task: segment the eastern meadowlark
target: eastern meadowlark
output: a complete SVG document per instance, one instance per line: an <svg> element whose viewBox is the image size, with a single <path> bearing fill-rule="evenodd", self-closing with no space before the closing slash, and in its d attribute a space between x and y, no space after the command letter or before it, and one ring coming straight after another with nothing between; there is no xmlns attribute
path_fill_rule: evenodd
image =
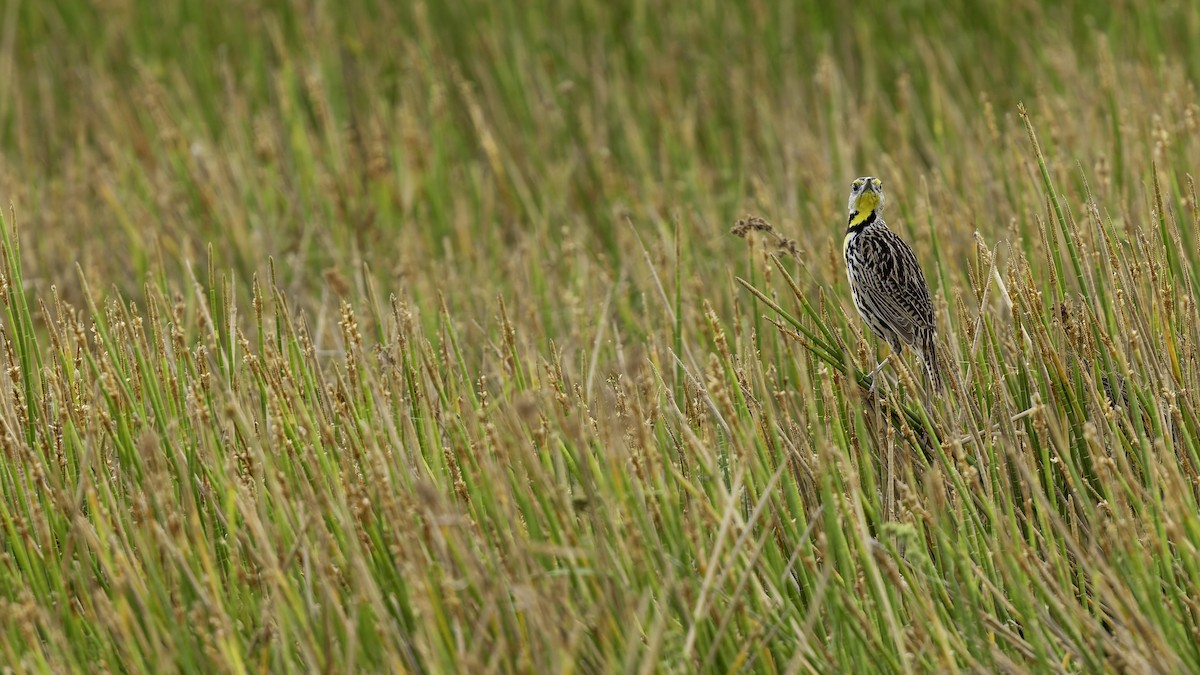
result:
<svg viewBox="0 0 1200 675"><path fill-rule="evenodd" d="M889 344L893 354L900 354L905 343L913 348L923 360L925 372L935 390L942 390L937 354L934 310L928 286L913 250L896 234L887 227L881 215L884 204L884 195L880 179L868 176L853 180L848 204L849 216L843 247L854 303L862 319L875 333ZM868 376L874 389L874 377L892 357L889 353Z"/></svg>

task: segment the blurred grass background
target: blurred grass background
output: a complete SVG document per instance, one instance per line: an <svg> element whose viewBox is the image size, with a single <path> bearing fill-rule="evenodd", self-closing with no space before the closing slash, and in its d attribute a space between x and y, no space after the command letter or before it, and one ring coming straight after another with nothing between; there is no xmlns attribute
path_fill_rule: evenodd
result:
<svg viewBox="0 0 1200 675"><path fill-rule="evenodd" d="M1197 208L1190 178L1200 157L1200 6L1187 2L897 2L850 8L815 2L420 2L6 1L0 13L0 197L14 205L6 214L4 460L0 514L0 648L16 670L534 672L1184 670L1200 669L1196 497ZM884 179L889 221L921 254L960 383L927 414L903 379L880 400L860 392L848 364L874 365L851 307L839 250L849 181L867 173ZM801 250L776 265L769 239L740 240L727 232L744 213L763 215ZM798 343L769 322L809 337Z"/></svg>
<svg viewBox="0 0 1200 675"><path fill-rule="evenodd" d="M1103 6L1041 3L892 3L865 11L834 10L823 3L700 3L686 7L641 2L516 4L227 2L214 12L206 2L8 3L5 8L4 91L0 91L6 182L28 225L38 228L35 277L52 280L75 259L102 278L137 286L154 258L199 259L212 242L217 264L248 276L269 256L286 256L288 277L307 273L295 290L320 286L318 270L369 263L385 274L401 267L423 276L427 260L459 256L487 278L514 244L561 241L564 228L606 257L602 265L614 274L628 254L624 213L645 225L684 217L697 260L718 262L723 226L750 206L766 206L800 232L824 235L840 208L846 180L873 167L898 191L931 176L932 188L989 198L981 228L1001 227L1026 204L1015 203L1002 170L1006 146L1024 138L1013 122L1016 102L1023 99L1071 152L1060 158L1066 172L1104 160L1118 188L1146 177L1125 162L1130 148L1183 121L1199 61L1197 12L1189 2ZM969 149L988 152L966 167L952 161Z"/></svg>

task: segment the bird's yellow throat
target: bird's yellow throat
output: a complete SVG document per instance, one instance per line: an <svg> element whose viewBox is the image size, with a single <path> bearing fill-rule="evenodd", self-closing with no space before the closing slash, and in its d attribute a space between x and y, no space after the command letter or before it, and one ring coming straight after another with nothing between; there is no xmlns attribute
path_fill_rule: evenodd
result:
<svg viewBox="0 0 1200 675"><path fill-rule="evenodd" d="M860 224L868 218L876 209L880 201L878 193L868 191L864 191L859 197L855 205L855 212L849 223L850 227Z"/></svg>

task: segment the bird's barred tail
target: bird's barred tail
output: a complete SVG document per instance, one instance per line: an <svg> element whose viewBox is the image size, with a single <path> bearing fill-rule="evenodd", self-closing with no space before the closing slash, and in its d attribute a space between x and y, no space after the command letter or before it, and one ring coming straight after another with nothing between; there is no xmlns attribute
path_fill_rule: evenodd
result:
<svg viewBox="0 0 1200 675"><path fill-rule="evenodd" d="M939 392L943 391L943 384L938 356L938 351L934 335L930 334L922 340L920 348L922 358L928 379L935 391Z"/></svg>

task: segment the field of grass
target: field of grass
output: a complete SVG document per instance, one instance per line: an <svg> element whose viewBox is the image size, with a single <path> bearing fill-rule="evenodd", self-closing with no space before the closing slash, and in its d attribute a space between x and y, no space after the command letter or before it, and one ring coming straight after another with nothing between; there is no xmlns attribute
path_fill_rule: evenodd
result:
<svg viewBox="0 0 1200 675"><path fill-rule="evenodd" d="M1200 202L1200 6L1193 2L901 2L869 4L623 0L403 1L11 0L0 5L0 454L0 667L17 672L1153 672L1200 672ZM927 405L916 358L906 353L870 393L864 375L888 349L864 333L851 302L840 251L850 181L868 173L884 180L890 225L914 244L933 290L951 386Z"/></svg>

